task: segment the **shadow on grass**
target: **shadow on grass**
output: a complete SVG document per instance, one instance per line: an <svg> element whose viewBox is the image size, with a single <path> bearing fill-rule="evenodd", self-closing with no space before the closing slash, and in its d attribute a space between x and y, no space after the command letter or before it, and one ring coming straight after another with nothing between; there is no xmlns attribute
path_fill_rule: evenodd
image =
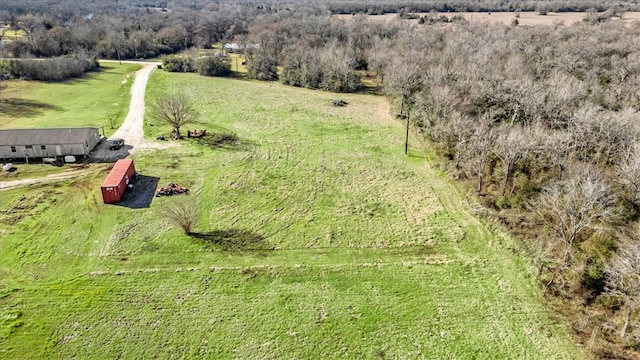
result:
<svg viewBox="0 0 640 360"><path fill-rule="evenodd" d="M411 158L424 159L429 159L429 156L425 154L424 153L421 149L417 148L412 148L410 145L409 150L407 156Z"/></svg>
<svg viewBox="0 0 640 360"><path fill-rule="evenodd" d="M383 95L383 94L379 86L371 85L366 84L368 85L364 85L362 89L359 92L359 93L367 95Z"/></svg>
<svg viewBox="0 0 640 360"><path fill-rule="evenodd" d="M143 175L138 175L132 183L133 187L126 192L122 200L115 205L126 207L133 209L148 208L153 200L155 196L156 189L158 186L160 178Z"/></svg>
<svg viewBox="0 0 640 360"><path fill-rule="evenodd" d="M7 98L3 99L0 99L0 112L10 117L32 117L40 115L43 111L48 110L62 111L63 109L57 106L49 104L26 99L14 98Z"/></svg>
<svg viewBox="0 0 640 360"><path fill-rule="evenodd" d="M238 151L250 149L252 145L250 141L238 138L236 134L232 132L216 132L197 138L192 138L198 143L215 149L234 150Z"/></svg>
<svg viewBox="0 0 640 360"><path fill-rule="evenodd" d="M261 250L266 249L263 235L246 230L231 228L233 229L215 230L210 232L200 233L192 233L191 236L195 239L201 240L213 246L226 251Z"/></svg>

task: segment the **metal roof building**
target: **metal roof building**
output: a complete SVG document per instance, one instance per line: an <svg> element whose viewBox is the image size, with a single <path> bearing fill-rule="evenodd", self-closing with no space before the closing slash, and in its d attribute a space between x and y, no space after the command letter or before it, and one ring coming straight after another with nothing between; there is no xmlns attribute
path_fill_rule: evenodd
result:
<svg viewBox="0 0 640 360"><path fill-rule="evenodd" d="M90 153L97 144L102 140L98 128L86 127L88 128L52 128L30 129L12 129L0 130L0 159L24 159L28 161L29 158L60 157L69 155L80 156L85 156Z"/></svg>

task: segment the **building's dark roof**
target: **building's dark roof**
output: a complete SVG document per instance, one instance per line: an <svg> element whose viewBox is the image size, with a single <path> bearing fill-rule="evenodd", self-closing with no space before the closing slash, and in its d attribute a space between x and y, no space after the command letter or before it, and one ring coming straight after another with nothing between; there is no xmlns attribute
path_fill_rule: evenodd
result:
<svg viewBox="0 0 640 360"><path fill-rule="evenodd" d="M74 144L84 143L88 137L91 131L96 131L99 129L87 127L88 128L52 128L30 129L12 129L0 130L0 146L42 145L51 145Z"/></svg>

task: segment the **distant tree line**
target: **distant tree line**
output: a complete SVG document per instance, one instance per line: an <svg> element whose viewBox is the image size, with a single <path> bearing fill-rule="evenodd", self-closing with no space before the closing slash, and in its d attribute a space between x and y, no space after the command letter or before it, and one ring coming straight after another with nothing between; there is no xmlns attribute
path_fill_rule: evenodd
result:
<svg viewBox="0 0 640 360"><path fill-rule="evenodd" d="M131 0L123 0L113 3L108 1L88 0L83 2L82 10L92 11L96 13L111 14L121 11L129 12L136 9L188 9L196 11L223 8L239 7L269 12L311 6L329 11L334 14L353 14L362 13L371 15L375 14L398 13L404 9L413 12L428 12L433 11L446 12L533 11L565 12L581 12L593 9L600 12L604 11L612 6L620 6L627 11L636 11L640 10L640 4L633 0L611 1L589 0L444 0L429 1L411 0L378 0L374 1L352 0L325 0L321 2L310 0L273 0L266 2L251 0L147 0L142 2ZM71 17L78 12L78 5L76 0L58 0L54 4L40 0L21 0L0 5L0 9L5 9L15 14L22 15L29 13L42 13L53 12L65 17Z"/></svg>
<svg viewBox="0 0 640 360"><path fill-rule="evenodd" d="M246 42L247 64L250 77L263 80L280 80L291 85L342 92L356 92L363 87L355 71L367 68L363 53L370 39L376 37L389 38L385 31L398 31L396 25L372 29L380 33L365 34L361 32L362 21L357 19L353 24L340 23L331 18L332 13L397 13L404 18L413 17L413 12L446 11L525 11L529 10L548 11L583 11L589 9L595 12L609 9L611 14L621 13L638 5L634 2L618 2L614 5L596 1L467 1L460 0L428 2L392 0L375 2L376 11L371 10L372 3L353 0L329 1L320 3L307 0L276 0L266 5L247 0L195 1L180 0L172 1L153 0L142 2L121 0L116 4L100 1L85 1L80 8L75 1L63 0L51 4L42 0L26 0L19 2L0 2L0 24L4 24L0 40L6 40L0 47L0 56L19 58L44 58L85 55L92 58L117 59L151 58L183 51L192 48L211 48L212 44L234 39ZM16 30L25 35L18 38L5 35L7 29ZM439 18L424 16L420 23L432 23ZM594 21L607 20L596 16ZM455 17L456 22L464 18Z"/></svg>

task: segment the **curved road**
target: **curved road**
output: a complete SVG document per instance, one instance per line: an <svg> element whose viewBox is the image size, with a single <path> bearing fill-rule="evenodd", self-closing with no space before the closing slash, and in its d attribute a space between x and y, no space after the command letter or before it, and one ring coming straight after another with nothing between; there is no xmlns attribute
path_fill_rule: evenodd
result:
<svg viewBox="0 0 640 360"><path fill-rule="evenodd" d="M153 62L122 61L128 63L139 64L143 67L135 73L135 79L131 88L131 99L128 113L123 123L111 138L123 138L127 146L123 147L128 154L132 154L137 151L143 149L158 149L173 145L169 143L163 144L152 142L148 142L144 140L143 124L145 107L145 95L146 87L150 74L157 68L160 63ZM83 172L75 171L70 171L39 178L33 178L0 182L0 191L21 186L26 186L38 183L45 182L59 181L79 176ZM91 153L91 158L102 159L114 158L114 152L108 149L108 144L100 144Z"/></svg>

